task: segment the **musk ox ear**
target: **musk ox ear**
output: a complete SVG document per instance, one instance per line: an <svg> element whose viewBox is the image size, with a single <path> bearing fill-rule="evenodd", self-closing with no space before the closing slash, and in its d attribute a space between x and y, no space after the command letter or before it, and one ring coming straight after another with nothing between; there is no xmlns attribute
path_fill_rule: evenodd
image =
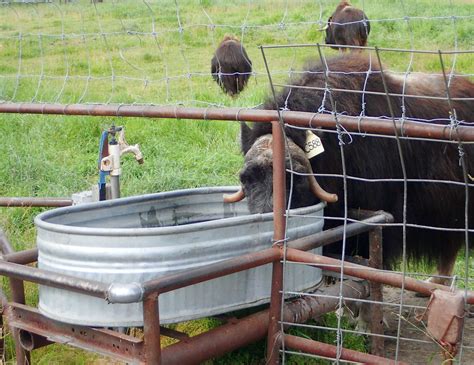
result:
<svg viewBox="0 0 474 365"><path fill-rule="evenodd" d="M253 144L254 140L252 133L252 129L245 123L247 122L240 122L241 130L240 134L241 132L240 138L241 136L241 148L244 155L246 155L248 151L249 151Z"/></svg>

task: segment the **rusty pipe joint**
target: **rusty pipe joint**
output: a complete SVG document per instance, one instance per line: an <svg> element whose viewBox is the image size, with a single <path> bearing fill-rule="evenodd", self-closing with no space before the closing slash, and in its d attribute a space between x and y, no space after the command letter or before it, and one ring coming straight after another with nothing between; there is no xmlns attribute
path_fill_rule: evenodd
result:
<svg viewBox="0 0 474 365"><path fill-rule="evenodd" d="M140 283L134 282L132 283L112 283L107 290L106 299L107 303L132 303L141 302L144 297L144 288Z"/></svg>
<svg viewBox="0 0 474 365"><path fill-rule="evenodd" d="M19 342L21 347L25 350L30 352L36 349L52 344L53 342L42 336L28 331L21 329L19 331Z"/></svg>

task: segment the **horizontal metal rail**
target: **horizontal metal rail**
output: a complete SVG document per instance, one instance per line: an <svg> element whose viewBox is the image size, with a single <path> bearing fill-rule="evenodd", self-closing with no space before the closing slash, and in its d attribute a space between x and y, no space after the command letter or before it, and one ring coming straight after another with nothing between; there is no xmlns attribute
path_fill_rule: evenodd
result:
<svg viewBox="0 0 474 365"><path fill-rule="evenodd" d="M365 266L344 262L344 274L355 277L389 285L395 287L402 288L402 281L406 290L414 291L428 296L432 294L433 290L438 289L445 291L451 291L450 287L438 284L426 282L412 278L401 275L403 274L386 272L380 270L369 268ZM342 261L336 259L288 248L286 254L286 260L304 263L323 269L340 273ZM474 304L474 291L467 291L466 296L466 300L468 304Z"/></svg>
<svg viewBox="0 0 474 365"><path fill-rule="evenodd" d="M205 267L171 275L148 281L143 284L144 292L144 297L156 291L160 294L183 287L251 268L272 262L281 258L281 250L271 248L265 250L245 255L208 265ZM333 229L323 231L297 240L289 241L288 246L296 249L305 250L310 250L340 240L344 233L344 227L340 226ZM374 216L360 222L348 224L346 228L346 236L349 237L377 228L374 224L380 223L385 223L393 219L390 215L384 212L378 212Z"/></svg>
<svg viewBox="0 0 474 365"><path fill-rule="evenodd" d="M337 346L331 345L321 342L308 339L287 334L285 334L284 339L285 347L291 349L302 351L306 353L317 355L333 359L337 358L338 349ZM363 353L358 351L342 348L340 354L340 359L343 360L371 365L409 365L404 362L391 360L381 357Z"/></svg>
<svg viewBox="0 0 474 365"><path fill-rule="evenodd" d="M71 206L73 203L72 199L65 198L51 197L0 197L0 206L11 207L58 207Z"/></svg>
<svg viewBox="0 0 474 365"><path fill-rule="evenodd" d="M269 324L269 308L241 319L235 320L207 332L169 346L162 349L162 363L167 365L200 364L207 360L224 354L228 352L255 342L266 336ZM304 323L336 309L339 301L340 288L339 283L331 286L319 289L324 293L333 294L333 298L317 298L305 296L285 304L283 308L283 321L293 323ZM369 293L366 282L348 280L342 289L342 295L346 298L359 299L367 297Z"/></svg>
<svg viewBox="0 0 474 365"><path fill-rule="evenodd" d="M338 48L353 49L370 50L375 51L375 50L387 52L407 53L414 54L430 54L435 55L444 54L448 55L455 54L474 54L474 49L468 50L419 50L413 49L393 48L389 48L369 46L342 45L341 45L337 45ZM302 44L288 44L262 45L261 47L264 49L292 48L315 48L320 47L331 48L335 46L332 44L308 43Z"/></svg>
<svg viewBox="0 0 474 365"><path fill-rule="evenodd" d="M201 108L162 106L116 105L55 104L17 103L0 103L0 113L44 114L53 115L70 115L124 117L166 118L240 121L269 122L280 119L277 110L260 110L244 108ZM348 131L392 136L397 134L409 137L427 138L450 141L454 140L469 141L474 141L474 128L467 126L457 126L455 134L450 126L416 122L407 120L402 122L395 120L396 134L393 121L384 119L367 117L352 117L344 115L337 115L338 123ZM314 113L290 111L280 111L283 121L290 124L305 127L319 127L331 129L336 129L336 121L333 115Z"/></svg>
<svg viewBox="0 0 474 365"><path fill-rule="evenodd" d="M32 248L34 249L25 250L11 253L0 256L0 260L17 264L24 265L30 264L36 262L38 258L38 249L36 248Z"/></svg>
<svg viewBox="0 0 474 365"><path fill-rule="evenodd" d="M280 259L281 255L280 251L276 249L270 248L268 249L244 255L231 259L222 261L202 267L171 275L167 275L160 278L148 281L143 284L144 294L145 297L150 294L156 292L160 294L205 281L253 268L273 262Z"/></svg>
<svg viewBox="0 0 474 365"><path fill-rule="evenodd" d="M53 287L72 291L101 298L111 303L126 303L139 302L152 293L163 293L183 287L252 268L279 260L281 256L280 250L271 248L222 261L203 267L176 274L169 275L156 279L150 280L142 284L134 283L115 283L109 284L87 279L83 279L46 270L21 265L18 263L27 264L37 260L37 249L29 250L8 254L3 256L4 261L0 261L0 274L10 277ZM333 228L313 235L289 242L290 247L307 250L340 240L344 232L343 226ZM360 222L347 224L346 235L349 237L375 228L377 223L384 223L390 220L391 216L382 211Z"/></svg>
<svg viewBox="0 0 474 365"><path fill-rule="evenodd" d="M69 290L88 295L101 298L106 299L111 285L100 282L91 280L86 280L76 277L36 268L5 261L0 261L0 274L11 278L18 279L52 287Z"/></svg>

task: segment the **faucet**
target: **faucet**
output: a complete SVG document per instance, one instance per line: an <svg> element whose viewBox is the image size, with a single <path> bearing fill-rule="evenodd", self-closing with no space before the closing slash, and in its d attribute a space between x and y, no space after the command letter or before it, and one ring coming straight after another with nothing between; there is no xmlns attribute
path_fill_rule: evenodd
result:
<svg viewBox="0 0 474 365"><path fill-rule="evenodd" d="M126 142L125 135L125 131L124 127L120 127L119 135L118 137L118 141L120 152L120 156L121 156L127 153L132 153L135 157L136 161L140 164L143 164L144 160L143 161L143 156L140 150L139 144L136 144L131 146Z"/></svg>
<svg viewBox="0 0 474 365"><path fill-rule="evenodd" d="M108 143L108 149L103 149L106 155L104 156L100 156L100 169L101 179L99 183L99 190L101 190L101 185L105 189L104 174L110 174L111 190L111 199L120 198L120 192L119 177L122 171L121 166L121 156L128 153L132 153L139 164L143 164L143 156L138 144L130 145L126 142L125 135L125 128L122 126L117 126L113 125L106 133L111 136L111 140ZM105 200L105 193L101 195L101 200ZM115 137L118 133L118 138Z"/></svg>

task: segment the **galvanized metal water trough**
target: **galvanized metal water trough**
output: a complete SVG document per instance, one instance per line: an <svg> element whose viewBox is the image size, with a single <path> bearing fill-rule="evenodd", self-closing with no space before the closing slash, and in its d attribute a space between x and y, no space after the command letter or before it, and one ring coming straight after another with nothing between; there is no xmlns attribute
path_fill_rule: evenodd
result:
<svg viewBox="0 0 474 365"><path fill-rule="evenodd" d="M108 283L141 283L154 278L206 265L247 253L271 247L273 232L273 213L263 214L249 214L245 200L241 202L228 204L223 202L223 194L236 191L237 187L209 187L168 192L125 198L56 209L38 215L35 220L37 228L38 266L43 269ZM268 302L270 296L271 276L271 264L259 267L170 292L160 296L160 323L171 323L213 315ZM56 288L41 286L39 297L39 310L48 317L65 322L82 325L114 327L143 325L142 303L120 304L107 304L104 300ZM323 203L314 206L292 210L288 222L288 239L295 239L321 231L323 226ZM285 285L296 290L309 290L321 281L321 271L296 264L285 272Z"/></svg>

